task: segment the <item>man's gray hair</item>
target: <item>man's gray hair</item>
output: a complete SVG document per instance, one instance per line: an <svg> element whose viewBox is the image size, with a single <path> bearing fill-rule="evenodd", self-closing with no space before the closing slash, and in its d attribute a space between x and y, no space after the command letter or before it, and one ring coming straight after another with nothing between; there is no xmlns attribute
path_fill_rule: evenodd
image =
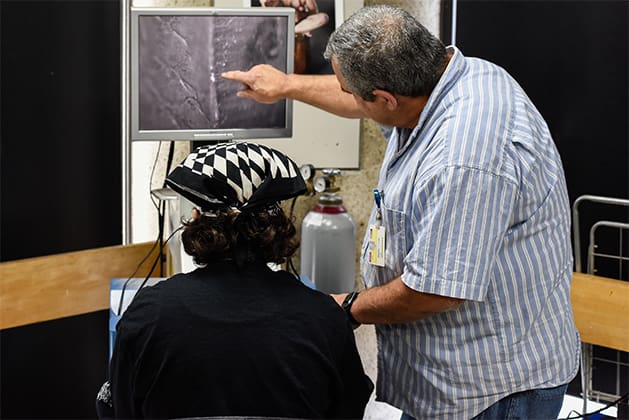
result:
<svg viewBox="0 0 629 420"><path fill-rule="evenodd" d="M446 52L444 44L407 12L398 8L383 5L362 8L350 17L331 35L324 54L325 58L335 61L350 90L369 102L375 100L372 90L379 89L395 94L412 97L429 95L435 86L443 70L446 60Z"/></svg>

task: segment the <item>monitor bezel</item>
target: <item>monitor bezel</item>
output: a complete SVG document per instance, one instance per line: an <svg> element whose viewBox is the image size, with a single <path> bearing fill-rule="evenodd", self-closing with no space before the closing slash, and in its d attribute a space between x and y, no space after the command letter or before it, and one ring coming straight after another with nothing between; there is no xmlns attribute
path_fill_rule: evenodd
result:
<svg viewBox="0 0 629 420"><path fill-rule="evenodd" d="M292 137L293 131L293 104L291 99L285 99L285 126L270 128L231 128L209 129L141 130L139 126L139 19L142 16L160 15L169 16L275 16L286 17L287 27L286 38L287 53L286 74L292 73L294 68L294 9L287 7L247 8L225 8L203 7L177 8L153 7L132 7L130 15L130 88L130 141L217 141L251 139L267 139Z"/></svg>

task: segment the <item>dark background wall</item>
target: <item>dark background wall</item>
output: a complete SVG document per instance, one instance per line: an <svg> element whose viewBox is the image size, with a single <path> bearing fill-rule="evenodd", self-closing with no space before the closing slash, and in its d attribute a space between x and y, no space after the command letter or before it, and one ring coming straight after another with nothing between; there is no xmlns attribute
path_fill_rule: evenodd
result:
<svg viewBox="0 0 629 420"><path fill-rule="evenodd" d="M0 1L0 104L1 120L0 143L0 261L4 261L121 244L120 43L120 5L118 0L55 1ZM107 368L108 310L0 331L0 418L94 418L94 395L106 377Z"/></svg>
<svg viewBox="0 0 629 420"><path fill-rule="evenodd" d="M463 1L458 2L458 14L456 43L465 55L482 57L501 65L520 83L547 121L563 159L571 201L583 194L594 194L627 198L629 194L629 144L628 99L629 3L625 1Z"/></svg>
<svg viewBox="0 0 629 420"><path fill-rule="evenodd" d="M456 30L456 45L465 55L484 58L501 65L520 83L547 121L563 160L571 203L584 194L629 199L629 1L493 1L459 0ZM613 364L594 362L594 389L616 394L616 379L619 379L621 395L629 391L628 354L595 347L596 356L626 363L617 370ZM584 203L580 208L581 255L585 271L589 227L597 220L629 221L629 208ZM621 240L617 231L601 231L597 244L617 254L621 243L624 250L629 249L628 231ZM599 274L617 278L620 271L617 261L598 262ZM570 386L569 392L578 396L581 388L578 377ZM621 264L623 279L629 278L629 261ZM629 417L626 403L619 410L621 418ZM450 26L446 15L444 34L448 39Z"/></svg>
<svg viewBox="0 0 629 420"><path fill-rule="evenodd" d="M1 105L2 119L0 260L4 261L121 243L120 68L119 4L115 1L2 1L0 5L1 21Z"/></svg>

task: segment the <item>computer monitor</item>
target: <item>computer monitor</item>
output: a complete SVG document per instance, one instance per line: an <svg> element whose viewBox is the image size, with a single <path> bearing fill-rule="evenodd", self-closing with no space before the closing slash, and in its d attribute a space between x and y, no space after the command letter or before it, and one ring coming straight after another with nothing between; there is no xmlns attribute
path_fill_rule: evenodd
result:
<svg viewBox="0 0 629 420"><path fill-rule="evenodd" d="M227 9L209 8L139 8L131 8L130 88L131 140L179 140L194 141L281 138L292 137L292 100L281 100L272 104L262 104L235 96L243 85L222 78L220 73L230 70L247 70L258 64L269 64L287 73L292 73L294 62L294 9L288 7Z"/></svg>

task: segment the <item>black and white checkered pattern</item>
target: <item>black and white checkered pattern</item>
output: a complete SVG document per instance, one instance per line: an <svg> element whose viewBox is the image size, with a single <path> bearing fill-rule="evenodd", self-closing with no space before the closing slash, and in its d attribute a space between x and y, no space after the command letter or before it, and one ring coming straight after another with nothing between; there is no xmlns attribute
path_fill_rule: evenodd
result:
<svg viewBox="0 0 629 420"><path fill-rule="evenodd" d="M297 166L293 161L282 153L263 145L244 143L222 143L220 144L200 147L190 154L167 178L167 183L174 189L190 199L182 190L211 206L215 206L218 201L233 207L244 208L262 204L268 204L298 195L305 191L305 185Z"/></svg>

